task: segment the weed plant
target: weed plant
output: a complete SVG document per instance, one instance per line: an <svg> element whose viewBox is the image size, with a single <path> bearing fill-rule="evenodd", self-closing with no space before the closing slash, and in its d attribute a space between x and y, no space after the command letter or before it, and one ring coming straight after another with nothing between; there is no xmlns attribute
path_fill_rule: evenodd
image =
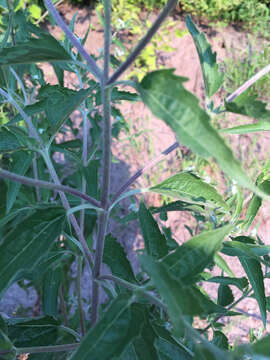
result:
<svg viewBox="0 0 270 360"><path fill-rule="evenodd" d="M264 67L219 104L214 104L213 97L223 84L224 74L220 72L216 58L204 34L200 33L190 17L186 17L186 25L195 43L203 75L206 101L204 109L200 107L198 99L184 88L185 78L175 75L173 68L148 72L141 81L122 80L122 75L129 69L178 2L169 0L148 31L121 64L111 55L111 1L104 0L104 46L102 57L97 58L83 49L88 33L81 40L73 35L75 16L68 28L50 0L43 0L51 15L66 35L62 42L28 21L24 11L6 7L7 26L0 49L0 93L2 103L12 107L8 122L0 126L0 150L1 154L0 185L0 297L4 295L13 283L26 280L36 288L41 300L41 316L26 318L0 317L0 359L15 359L17 355L28 354L29 358L64 359L192 359L219 360L270 359L270 336L259 339L253 333L249 344L231 346L222 329L221 318L239 315L234 306L247 297L255 298L259 307L262 326L266 327L267 301L264 281L268 276L270 247L251 235L250 228L263 201L270 199L269 164L263 167L255 180L247 175L222 137L222 133L237 134L269 130L270 113L265 104L245 91L270 71L270 64ZM141 101L173 130L177 140L128 179L124 179L116 192L111 192L111 145L113 136L117 139L125 121L115 106L118 101ZM192 171L176 171L174 175L157 184L144 188L129 189L138 178L178 148L181 143L196 155L197 161L213 159L227 177L233 180L237 186L234 196L224 196ZM109 224L111 218L119 216L117 210L122 199L140 196L139 208L133 207L129 215L129 221L138 219L145 245L138 254L141 269L135 274L122 246L111 234ZM181 245L175 240L169 228L160 227L154 215L165 221L169 211L186 211L204 226L189 230L193 238ZM245 125L216 130L211 120L225 112L241 114L258 121ZM173 200L159 207L146 207L144 193L161 194ZM59 85L48 85L39 66L40 62L48 62L53 66ZM238 258L245 273L241 278L234 275L224 258L224 254ZM76 288L72 302L77 307L73 313L70 304L70 268L76 266ZM91 296L82 299L82 278L83 270L90 272L86 281L91 282ZM82 139L69 116L77 109L82 113ZM206 281L218 284L218 295L213 300L201 287ZM78 80L77 88L72 90L64 86L65 71L75 74ZM243 212L243 188L253 194ZM235 299L231 290L234 285L242 294ZM220 269L220 276L211 276L213 265ZM199 317L208 324L204 327L196 326ZM106 293L106 302L101 301L101 289ZM64 137L67 131L73 134L72 140ZM133 91L126 91L126 86L133 87Z"/></svg>

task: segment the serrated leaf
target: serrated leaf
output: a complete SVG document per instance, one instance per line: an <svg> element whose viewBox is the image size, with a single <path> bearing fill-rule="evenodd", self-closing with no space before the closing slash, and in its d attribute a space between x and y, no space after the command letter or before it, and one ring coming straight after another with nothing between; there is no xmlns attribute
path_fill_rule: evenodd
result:
<svg viewBox="0 0 270 360"><path fill-rule="evenodd" d="M227 263L222 257L220 254L216 253L214 256L214 261L216 265L228 275L232 277L235 277L235 275L232 271Z"/></svg>
<svg viewBox="0 0 270 360"><path fill-rule="evenodd" d="M186 20L186 25L192 37L196 47L200 62L203 75L205 89L206 95L208 98L215 94L223 83L223 73L219 73L218 65L216 61L216 52L213 53L210 45L206 39L205 35L198 30L192 21L191 17L187 15Z"/></svg>
<svg viewBox="0 0 270 360"><path fill-rule="evenodd" d="M24 176L31 164L33 158L32 154L21 151L20 152L16 152L12 157L13 161L9 170L13 173ZM6 200L6 212L9 213L13 206L15 202L21 186L21 184L17 182L8 181L8 188Z"/></svg>
<svg viewBox="0 0 270 360"><path fill-rule="evenodd" d="M263 121L259 121L259 122L252 124L247 124L234 127L230 128L225 128L218 130L222 133L227 134L244 134L256 132L266 131L270 131L270 122Z"/></svg>
<svg viewBox="0 0 270 360"><path fill-rule="evenodd" d="M210 282L212 282L227 285L233 285L237 287L238 289L242 291L243 289L247 288L248 284L248 282L247 278L243 277L239 278L232 277L216 276L205 281Z"/></svg>
<svg viewBox="0 0 270 360"><path fill-rule="evenodd" d="M25 221L9 232L0 246L0 261L1 265L0 272L0 295L3 295L4 291L9 287L23 270L28 270L38 263L41 257L48 251L55 240L61 233L62 227L65 216L62 209L37 210L33 215L29 216Z"/></svg>
<svg viewBox="0 0 270 360"><path fill-rule="evenodd" d="M241 256L239 256L239 260L246 273L250 283L254 292L255 298L257 301L259 306L263 324L266 326L266 302L264 282L263 272L262 271L260 262L258 260L245 257Z"/></svg>
<svg viewBox="0 0 270 360"><path fill-rule="evenodd" d="M32 38L22 43L16 45L12 47L4 48L0 49L0 65L4 65L25 64L41 62L60 61L72 61L72 58L70 56L55 38L48 34L42 33L39 38Z"/></svg>
<svg viewBox="0 0 270 360"><path fill-rule="evenodd" d="M218 229L202 233L194 237L179 247L173 252L163 259L162 263L166 265L171 273L185 283L189 283L195 280L193 279L204 270L206 266L210 264L213 260L215 253L221 249L223 240L232 230L234 226L228 225Z"/></svg>
<svg viewBox="0 0 270 360"><path fill-rule="evenodd" d="M138 214L139 218L140 225L142 232L144 240L145 248L148 254L155 258L161 258L167 255L169 251L166 238L161 232L157 223L153 217L151 213L147 208L143 202L141 202Z"/></svg>
<svg viewBox="0 0 270 360"><path fill-rule="evenodd" d="M197 176L190 172L183 172L172 176L168 178L159 184L150 188L150 191L169 196L183 200L189 201L193 203L197 203L212 207L221 207L228 212L229 208L223 199L221 195L217 192L215 188L210 185L202 180Z"/></svg>
<svg viewBox="0 0 270 360"><path fill-rule="evenodd" d="M194 152L200 156L206 158L213 157L219 164L221 168L227 175L236 180L238 184L253 191L263 198L269 199L269 197L255 186L242 169L239 161L235 159L232 150L228 147L215 129L211 125L209 116L204 110L200 108L198 100L195 96L187 91L183 86L183 82L188 79L180 77L173 74L173 69L168 70L163 70L155 71L146 75L142 81L137 87L143 101L150 109L154 115L163 120L172 128L181 144L187 146Z"/></svg>
<svg viewBox="0 0 270 360"><path fill-rule="evenodd" d="M226 284L220 284L218 290L218 299L217 303L222 306L226 306L231 304L234 300L234 297L232 291L228 285Z"/></svg>
<svg viewBox="0 0 270 360"><path fill-rule="evenodd" d="M83 89L76 91L56 85L46 85L41 87L39 91L38 97L39 103L34 104L35 108L45 112L49 125L48 130L49 134L53 134L57 132L62 125L68 118L74 110L76 110L79 106L92 92L94 87L91 87L87 89Z"/></svg>
<svg viewBox="0 0 270 360"><path fill-rule="evenodd" d="M133 339L127 338L127 333L131 324L132 317L129 309L133 301L131 297L127 295L119 295L111 304L96 325L88 331L79 346L71 356L69 360L89 360L87 359L95 360L100 359L109 360L114 356L120 356L124 349Z"/></svg>
<svg viewBox="0 0 270 360"><path fill-rule="evenodd" d="M108 265L114 275L124 279L129 282L135 283L137 282L133 272L133 270L124 249L111 234L108 234L105 239L104 253L103 258L104 263Z"/></svg>
<svg viewBox="0 0 270 360"><path fill-rule="evenodd" d="M267 104L261 101L257 100L257 96L251 96L244 94L243 95L238 97L232 102L225 102L225 106L226 110L230 112L239 114L253 118L259 120L270 120L270 111L266 109L267 105Z"/></svg>
<svg viewBox="0 0 270 360"><path fill-rule="evenodd" d="M54 269L53 268L48 271L45 275L42 284L42 308L44 315L55 316L55 318L58 314L58 295L61 282L61 274L62 272L60 267L59 266Z"/></svg>

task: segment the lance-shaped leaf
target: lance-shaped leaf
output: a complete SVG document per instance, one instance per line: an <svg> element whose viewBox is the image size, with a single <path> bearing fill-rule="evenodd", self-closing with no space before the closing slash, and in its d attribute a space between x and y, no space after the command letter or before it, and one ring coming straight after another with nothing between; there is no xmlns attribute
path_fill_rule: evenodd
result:
<svg viewBox="0 0 270 360"><path fill-rule="evenodd" d="M53 269L49 269L49 271L45 274L42 285L42 305L43 313L46 315L53 316L57 316L58 312L58 297L59 289L61 282L61 268L60 266Z"/></svg>
<svg viewBox="0 0 270 360"><path fill-rule="evenodd" d="M258 100L257 101L257 96L250 96L246 93L244 93L239 96L232 102L226 102L225 105L226 110L230 112L235 113L253 118L259 120L269 121L270 119L270 111L266 109L267 105L267 104Z"/></svg>
<svg viewBox="0 0 270 360"><path fill-rule="evenodd" d="M12 156L13 161L9 170L13 173L21 175L25 175L25 174L30 166L32 161L32 154L30 154L26 152L21 151L16 153ZM8 181L8 188L6 200L6 212L9 213L13 206L15 202L21 186L21 184L17 182Z"/></svg>
<svg viewBox="0 0 270 360"><path fill-rule="evenodd" d="M148 254L155 258L161 258L167 255L169 251L166 238L161 232L157 223L153 217L150 211L148 210L143 202L141 202L138 215L139 215L139 220L144 240L146 250Z"/></svg>
<svg viewBox="0 0 270 360"><path fill-rule="evenodd" d="M133 272L133 270L125 252L125 251L121 244L117 242L116 238L115 238L110 234L108 234L105 239L104 253L103 258L104 263L108 265L114 275L124 279L125 280L132 283L137 282Z"/></svg>
<svg viewBox="0 0 270 360"><path fill-rule="evenodd" d="M129 309L132 303L132 298L127 295L119 295L111 304L96 325L90 329L81 342L79 346L75 351L70 358L70 360L89 360L87 359L96 360L101 359L108 360L113 358L114 356L118 358L125 349L134 338L134 333L130 337L129 332L130 326L134 326L138 331L137 336L141 328L136 326L132 320L132 315L130 309Z"/></svg>
<svg viewBox="0 0 270 360"><path fill-rule="evenodd" d="M222 133L227 134L245 134L249 133L266 131L270 131L270 122L263 121L259 121L259 122L252 124L247 124L234 127L230 128L225 128L218 130Z"/></svg>
<svg viewBox="0 0 270 360"><path fill-rule="evenodd" d="M219 73L218 65L216 61L216 53L213 53L210 45L206 39L205 35L198 30L192 21L190 16L186 16L186 25L192 37L196 47L200 62L203 75L204 82L206 94L208 98L215 94L222 84L223 82L223 73Z"/></svg>
<svg viewBox="0 0 270 360"><path fill-rule="evenodd" d="M159 184L150 188L150 191L180 199L212 207L220 207L227 211L230 210L228 206L216 189L207 183L202 180L197 176L190 172L182 172L165 180Z"/></svg>
<svg viewBox="0 0 270 360"><path fill-rule="evenodd" d="M188 79L180 77L173 74L173 69L163 70L155 71L145 76L141 83L137 87L141 95L142 100L150 109L154 115L163 120L170 126L175 133L180 143L188 147L197 154L205 158L214 157L222 169L227 175L236 180L238 184L255 192L260 196L269 199L267 195L256 187L242 169L239 161L234 158L232 151L225 143L216 130L211 126L209 116L200 106L197 98L183 87L183 82Z"/></svg>
<svg viewBox="0 0 270 360"><path fill-rule="evenodd" d="M70 56L55 38L48 34L40 34L40 38L32 38L27 41L18 44L12 47L4 48L0 49L0 65L4 65L25 64L41 62L60 61L72 61L72 58Z"/></svg>
<svg viewBox="0 0 270 360"><path fill-rule="evenodd" d="M63 222L65 218L62 209L57 208L53 209L51 207L49 212L47 209L37 211L26 219L23 223L21 223L7 234L0 246L0 295L17 279L22 271L30 269L39 262L40 258L48 251L55 240L61 233Z"/></svg>
<svg viewBox="0 0 270 360"><path fill-rule="evenodd" d="M233 285L237 287L241 291L248 287L248 282L247 278L243 277L239 278L229 277L219 276L215 276L205 281L210 282L212 282L227 285Z"/></svg>
<svg viewBox="0 0 270 360"><path fill-rule="evenodd" d="M213 260L215 253L221 249L224 238L231 232L233 228L230 224L218 229L202 233L192 238L162 260L162 261L168 268L168 270L183 282L188 283L196 278L196 275L200 274Z"/></svg>
<svg viewBox="0 0 270 360"><path fill-rule="evenodd" d="M149 314L147 319L146 319L140 335L137 339L135 339L133 343L136 354L139 360L147 359L152 360L156 360L158 357L156 350L154 346L155 339L157 339L157 335L154 330L150 322L149 321Z"/></svg>

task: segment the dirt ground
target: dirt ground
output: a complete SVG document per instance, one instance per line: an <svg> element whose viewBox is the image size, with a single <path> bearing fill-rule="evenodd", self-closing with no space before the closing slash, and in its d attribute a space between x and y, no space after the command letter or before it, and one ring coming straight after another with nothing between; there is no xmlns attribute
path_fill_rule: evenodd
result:
<svg viewBox="0 0 270 360"><path fill-rule="evenodd" d="M123 103L121 107L121 111L130 124L131 133L138 143L137 148L132 144L130 139L124 134L120 137L121 141L113 144L113 154L116 161L113 166L112 190L116 190L135 172L157 154L175 142L175 137L171 130L161 121L152 116L142 103ZM175 74L190 78L185 87L200 98L202 103L204 102L203 81L196 50L189 34L180 38L173 36L172 46L176 49L173 53L167 53L161 54L166 67L175 68ZM259 334L262 329L262 323L259 319L259 312L257 304L253 299L247 299L238 305L237 309L252 315L245 317L234 317L229 320L223 319L231 343L248 341L250 328ZM221 62L229 55L231 47L242 48L247 45L247 38L245 33L241 32L230 26L214 30L204 24L200 24L200 29L205 32L214 49L217 53L217 58ZM71 21L73 15L77 10L78 14L75 29L76 36L83 37L88 28L90 19L96 30L91 32L85 46L89 52L98 54L96 50L102 47L102 38L103 34L97 19L86 9L77 9L65 4L60 6L61 12L64 16L67 23ZM139 179L135 186L146 187L159 181L171 174L176 173L182 169L183 157L178 150L173 153L160 165L156 166L151 174L149 173ZM124 246L135 267L137 266L134 250L141 247L142 242L137 223L132 224L124 231L118 224L112 223L112 230ZM171 226L174 238L181 243L189 239L190 235L184 224L192 224L192 220L187 213L170 213L166 226ZM265 243L269 244L270 221L269 206L264 204L254 225L261 224L257 232ZM249 136L242 136L235 140L230 137L237 155L237 149L241 148L242 153L247 153L247 158L242 157L244 167L248 164L250 140ZM256 151L259 159L263 160L268 152L268 140L269 134L258 135L259 146ZM237 276L242 276L243 272L239 262L228 258L231 268ZM52 68L48 65L43 65L47 80L54 85L56 81ZM11 311L17 300L23 296L16 296L16 284L14 289L6 295L12 302ZM185 29L184 19L178 16L175 19L175 29ZM147 199L149 205L160 205L160 197L151 195ZM65 85L69 86L74 80L73 75L68 75L65 79ZM57 37L62 35L57 27L50 31ZM128 213L128 201L123 208L123 215ZM211 285L211 292L214 297L216 287ZM222 100L220 93L216 99L217 104ZM5 311L6 307L0 304L0 311ZM182 155L187 150L181 147ZM31 306L31 301L26 301L27 306ZM236 299L240 295L235 291ZM144 133L138 135L141 129ZM267 329L268 333L270 329L269 323ZM269 288L267 282L265 287Z"/></svg>

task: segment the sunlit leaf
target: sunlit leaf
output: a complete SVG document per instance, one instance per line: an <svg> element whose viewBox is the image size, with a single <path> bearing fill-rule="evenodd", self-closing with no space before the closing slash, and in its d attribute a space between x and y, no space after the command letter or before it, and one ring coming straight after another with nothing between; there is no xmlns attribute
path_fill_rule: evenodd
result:
<svg viewBox="0 0 270 360"><path fill-rule="evenodd" d="M266 131L270 131L270 122L263 121L259 121L259 122L253 124L249 124L241 125L235 127L229 128L225 128L218 130L222 133L229 134L244 134L256 132Z"/></svg>

